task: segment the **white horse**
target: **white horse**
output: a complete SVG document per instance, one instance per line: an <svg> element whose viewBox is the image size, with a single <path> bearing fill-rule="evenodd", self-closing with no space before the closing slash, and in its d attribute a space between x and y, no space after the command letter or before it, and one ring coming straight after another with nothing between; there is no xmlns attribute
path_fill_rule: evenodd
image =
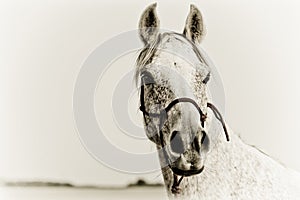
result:
<svg viewBox="0 0 300 200"><path fill-rule="evenodd" d="M226 126L219 112L212 104L207 89L207 85L211 72L211 66L199 46L205 34L205 30L201 14L196 7L192 5L182 34L170 32L159 33L159 21L155 9L157 4L152 4L142 14L139 25L141 39L145 45L137 60L136 77L141 85L140 98L141 104L140 108L144 116L145 131L149 139L155 143L157 147L165 184L170 198L189 199L232 199L243 200L248 199L269 200L280 199L284 200L291 199L300 199L300 177L298 173L288 169L254 147L244 144L239 137L230 130L227 131ZM223 130L216 126L223 125ZM219 133L226 133L226 138Z"/></svg>

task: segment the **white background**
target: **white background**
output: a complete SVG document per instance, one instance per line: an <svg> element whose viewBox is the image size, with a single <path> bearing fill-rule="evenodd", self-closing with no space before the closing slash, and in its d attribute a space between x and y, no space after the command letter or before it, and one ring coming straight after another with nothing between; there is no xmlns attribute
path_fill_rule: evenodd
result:
<svg viewBox="0 0 300 200"><path fill-rule="evenodd" d="M136 29L139 18L144 8L152 2L139 0L119 1L68 0L60 1L14 1L1 1L0 8L0 178L8 180L42 180L69 181L79 184L124 184L138 177L146 177L151 181L160 181L159 173L144 175L134 175L120 173L103 166L89 155L82 146L77 135L72 110L72 96L75 80L82 64L92 50L111 37L125 31ZM203 13L207 27L207 35L202 45L219 70L224 83L226 98L226 119L229 125L248 143L258 147L287 166L300 171L300 160L296 158L300 148L300 124L299 120L300 106L299 76L300 28L299 2L295 1L254 0L250 1L229 0L225 1L214 0L206 1L202 0L193 2ZM182 3L171 1L158 1L158 12L161 22L161 27L181 32L189 9L190 2ZM130 144L130 151L141 152L144 145L146 150L152 150L147 140L142 145L140 140L137 145ZM134 59L123 63L117 62L122 67L132 68ZM114 138L118 144L124 141Z"/></svg>

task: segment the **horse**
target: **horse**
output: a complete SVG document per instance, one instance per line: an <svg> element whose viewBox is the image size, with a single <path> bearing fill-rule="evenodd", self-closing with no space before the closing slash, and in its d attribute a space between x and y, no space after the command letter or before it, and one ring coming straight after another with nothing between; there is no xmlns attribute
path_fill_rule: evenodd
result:
<svg viewBox="0 0 300 200"><path fill-rule="evenodd" d="M170 199L210 199L214 200L227 199L246 200L251 199L300 199L300 177L299 173L285 167L256 148L246 144L228 127L217 108L211 103L212 99L208 90L208 82L213 75L211 71L211 65L206 55L200 47L206 32L202 15L196 5L191 5L183 32L179 33L167 31L162 33L159 28L160 23L156 10L157 4L155 3L146 8L139 19L139 36L144 45L136 61L136 74L135 78L140 87L140 108L142 112L145 132L150 141L156 145L166 190Z"/></svg>

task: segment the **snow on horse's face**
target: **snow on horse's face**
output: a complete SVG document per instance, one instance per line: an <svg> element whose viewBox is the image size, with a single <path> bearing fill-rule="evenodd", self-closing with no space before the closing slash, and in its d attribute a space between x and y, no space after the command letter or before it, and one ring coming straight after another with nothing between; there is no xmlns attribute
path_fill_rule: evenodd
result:
<svg viewBox="0 0 300 200"><path fill-rule="evenodd" d="M155 143L160 151L159 155L164 164L169 166L175 174L179 175L188 176L200 173L203 169L206 155L209 149L209 136L205 134L210 120L201 121L201 111L205 116L207 112L207 98L206 84L209 79L210 73L209 69L198 48L197 48L204 36L204 29L202 17L197 7L191 6L190 12L187 18L183 34L170 32L162 33L159 32L159 20L155 12L156 4L153 4L146 9L141 17L139 25L141 39L145 45L137 60L137 69L136 76L143 86L141 93L141 103L144 110L144 122L146 133L149 139ZM184 98L189 100L175 104L174 99ZM167 113L160 113L169 106ZM156 115L150 115L145 113L159 113Z"/></svg>

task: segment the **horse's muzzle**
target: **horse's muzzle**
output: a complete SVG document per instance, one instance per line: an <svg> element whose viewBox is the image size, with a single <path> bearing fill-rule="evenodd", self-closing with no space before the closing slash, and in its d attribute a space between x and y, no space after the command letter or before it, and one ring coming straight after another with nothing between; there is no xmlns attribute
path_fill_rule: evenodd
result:
<svg viewBox="0 0 300 200"><path fill-rule="evenodd" d="M179 169L175 167L173 167L171 168L174 174L181 176L182 176L186 177L195 175L199 174L204 170L204 166L203 165L200 169L196 169L184 170Z"/></svg>

